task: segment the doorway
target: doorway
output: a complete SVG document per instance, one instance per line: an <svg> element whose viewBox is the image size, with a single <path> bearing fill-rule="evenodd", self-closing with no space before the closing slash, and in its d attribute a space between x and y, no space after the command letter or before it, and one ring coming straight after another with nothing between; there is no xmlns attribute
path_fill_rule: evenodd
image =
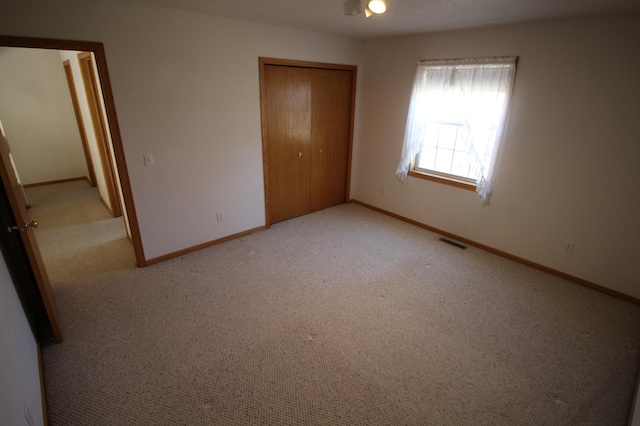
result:
<svg viewBox="0 0 640 426"><path fill-rule="evenodd" d="M133 252L138 266L145 266L145 259L141 241L139 228L133 202L133 197L127 171L115 107L109 77L103 43L62 40L41 39L4 36L0 36L0 47L55 50L62 51L89 52L95 61L93 65L101 83L100 95L103 101L104 109L104 115L109 125L105 130L112 154L114 177L115 184L121 189L122 197L121 201L126 211L125 219L128 224L130 232L130 239L133 244ZM45 285L40 287L39 293L46 303L53 303L46 289L46 284L48 280L47 272L39 256L39 249L36 242L34 250L25 250L30 262L23 266L28 273L42 278ZM3 179L3 189L11 199L19 188L7 183L7 179ZM51 314L48 318L42 318L42 321L47 321L51 324L56 324L55 314ZM24 235L31 234L31 230L25 230ZM91 181L92 176L86 180ZM59 335L56 340L60 340Z"/></svg>
<svg viewBox="0 0 640 426"><path fill-rule="evenodd" d="M102 130L102 134L109 145L111 158L105 154L105 162L110 164L105 167L105 174L111 177L114 190L121 190L121 201L114 200L114 206L122 203L125 211L124 219L134 248L136 264L141 267L146 265L132 193L125 161L120 133L103 44L98 42L29 38L22 37L0 36L0 46L7 47L28 48L83 52L79 60L86 60L88 55L96 62L92 64L99 79L100 86L97 90L104 106L103 114L108 125ZM119 207L111 213L118 217ZM7 188L9 192L13 188Z"/></svg>

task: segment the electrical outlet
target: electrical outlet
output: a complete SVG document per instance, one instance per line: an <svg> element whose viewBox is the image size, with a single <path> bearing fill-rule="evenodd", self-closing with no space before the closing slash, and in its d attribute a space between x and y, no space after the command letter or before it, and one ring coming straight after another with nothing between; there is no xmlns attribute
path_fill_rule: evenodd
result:
<svg viewBox="0 0 640 426"><path fill-rule="evenodd" d="M220 211L222 212L216 212L217 222L223 222L224 220L224 212Z"/></svg>
<svg viewBox="0 0 640 426"><path fill-rule="evenodd" d="M380 191L380 195L383 196L387 195L386 194L386 187L382 186L384 187L381 187Z"/></svg>
<svg viewBox="0 0 640 426"><path fill-rule="evenodd" d="M564 242L563 248L563 252L568 254L572 254L574 250L575 246L575 243L567 240L567 241Z"/></svg>
<svg viewBox="0 0 640 426"><path fill-rule="evenodd" d="M24 404L24 415L26 419L29 426L34 426L34 420L29 408L27 404Z"/></svg>

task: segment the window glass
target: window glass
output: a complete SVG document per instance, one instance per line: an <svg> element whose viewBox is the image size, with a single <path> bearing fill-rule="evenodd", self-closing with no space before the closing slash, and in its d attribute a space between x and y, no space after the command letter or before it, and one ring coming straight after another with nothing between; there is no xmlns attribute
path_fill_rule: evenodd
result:
<svg viewBox="0 0 640 426"><path fill-rule="evenodd" d="M516 58L481 58L449 61L422 61L418 63L412 95L401 161L397 172L400 179L406 182L406 174L410 168L418 172L431 174L475 184L488 198L493 185L495 163L500 147L508 104L514 80Z"/></svg>

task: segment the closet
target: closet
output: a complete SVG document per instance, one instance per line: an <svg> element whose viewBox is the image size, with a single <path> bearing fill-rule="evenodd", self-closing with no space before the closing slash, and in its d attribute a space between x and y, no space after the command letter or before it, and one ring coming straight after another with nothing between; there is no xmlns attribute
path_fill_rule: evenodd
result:
<svg viewBox="0 0 640 426"><path fill-rule="evenodd" d="M340 65L297 62L260 58L263 147L267 225L339 204L347 202L353 125L356 67Z"/></svg>

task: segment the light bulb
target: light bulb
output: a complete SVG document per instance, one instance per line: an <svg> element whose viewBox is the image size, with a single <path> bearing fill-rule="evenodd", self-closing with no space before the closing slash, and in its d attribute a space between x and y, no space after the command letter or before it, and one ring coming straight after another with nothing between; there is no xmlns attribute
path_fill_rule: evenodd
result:
<svg viewBox="0 0 640 426"><path fill-rule="evenodd" d="M386 9L386 2L383 0L370 0L368 4L368 8L373 12L377 14L385 13Z"/></svg>

